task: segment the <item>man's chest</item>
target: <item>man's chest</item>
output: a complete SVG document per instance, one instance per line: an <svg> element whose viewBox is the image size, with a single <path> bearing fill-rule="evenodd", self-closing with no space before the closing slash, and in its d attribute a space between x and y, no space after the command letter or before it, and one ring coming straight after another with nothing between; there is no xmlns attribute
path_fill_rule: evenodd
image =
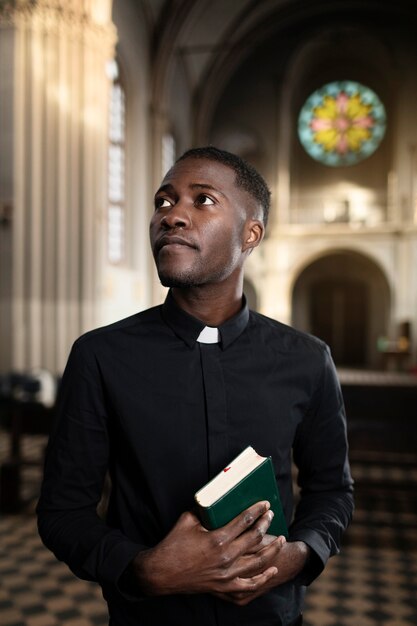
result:
<svg viewBox="0 0 417 626"><path fill-rule="evenodd" d="M185 460L187 472L201 459L207 459L209 473L220 470L228 461L245 447L251 444L261 455L271 455L278 464L291 448L297 427L308 408L310 397L310 387L300 364L282 356L265 353L262 358L247 351L231 350L225 353L217 346L197 346L195 350L168 349L163 356L148 353L137 358L118 362L118 378L123 380L123 389L114 383L111 371L104 371L104 383L111 410L113 428L119 438L132 443L138 453L150 448L161 458L176 456Z"/></svg>

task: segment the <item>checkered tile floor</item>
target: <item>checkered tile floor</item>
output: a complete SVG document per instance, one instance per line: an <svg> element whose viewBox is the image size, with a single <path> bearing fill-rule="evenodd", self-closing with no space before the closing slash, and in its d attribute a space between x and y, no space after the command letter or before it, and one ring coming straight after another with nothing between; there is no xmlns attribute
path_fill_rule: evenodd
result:
<svg viewBox="0 0 417 626"><path fill-rule="evenodd" d="M357 510L354 522L345 537L345 544L340 555L330 561L324 573L311 587L307 595L305 618L305 626L417 626L417 456L387 458L376 456L367 458L354 458L352 466L357 485ZM31 501L20 515L3 515L0 522L0 626L100 626L108 623L106 606L96 585L76 579L64 564L58 562L42 545L37 535L33 507L39 481L39 468L25 470L25 495ZM25 441L24 453L33 457L43 444L42 438L32 437ZM4 448L4 438L0 436L0 456Z"/></svg>
<svg viewBox="0 0 417 626"><path fill-rule="evenodd" d="M107 610L97 585L77 580L64 564L58 562L42 545L37 535L34 515L6 516L0 523L0 623L4 626L82 626L103 625L108 623Z"/></svg>
<svg viewBox="0 0 417 626"><path fill-rule="evenodd" d="M307 597L305 612L305 626L411 626L417 624L417 565L415 553L406 554L388 547L370 548L347 546L337 558L330 561L324 574L314 583Z"/></svg>

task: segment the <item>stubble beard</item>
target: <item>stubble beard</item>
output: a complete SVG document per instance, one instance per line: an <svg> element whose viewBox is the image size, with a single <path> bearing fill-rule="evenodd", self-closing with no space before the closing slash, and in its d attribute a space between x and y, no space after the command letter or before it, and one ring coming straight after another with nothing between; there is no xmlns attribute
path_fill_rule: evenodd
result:
<svg viewBox="0 0 417 626"><path fill-rule="evenodd" d="M154 257L160 282L164 287L184 289L219 283L227 279L236 266L238 261L239 254L237 251L234 258L218 258L212 264L200 257L187 267L180 268L176 267L161 267L165 263L159 263L158 256Z"/></svg>
<svg viewBox="0 0 417 626"><path fill-rule="evenodd" d="M198 282L191 276L176 276L170 275L166 273L158 272L159 279L161 283L164 287L173 288L187 288L196 287L203 283Z"/></svg>
<svg viewBox="0 0 417 626"><path fill-rule="evenodd" d="M227 277L227 272L225 268L214 270L208 274L205 268L194 268L187 271L177 272L166 270L161 270L157 268L160 282L164 287L173 288L181 288L186 289L220 282Z"/></svg>

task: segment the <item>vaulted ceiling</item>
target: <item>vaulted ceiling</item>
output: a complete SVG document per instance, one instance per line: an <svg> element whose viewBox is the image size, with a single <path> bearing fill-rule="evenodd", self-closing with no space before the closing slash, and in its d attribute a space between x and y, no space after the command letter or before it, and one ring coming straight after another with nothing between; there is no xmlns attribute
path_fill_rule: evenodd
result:
<svg viewBox="0 0 417 626"><path fill-rule="evenodd" d="M153 100L159 102L169 101L169 75L180 65L186 77L197 117L204 119L209 118L223 89L236 69L263 43L272 37L278 37L291 29L293 42L296 37L302 38L304 31L314 29L323 31L327 24L343 26L346 20L355 16L357 20L371 25L385 22L395 29L401 22L415 28L417 9L415 3L407 0L324 0L141 0L151 36L151 53L153 69Z"/></svg>

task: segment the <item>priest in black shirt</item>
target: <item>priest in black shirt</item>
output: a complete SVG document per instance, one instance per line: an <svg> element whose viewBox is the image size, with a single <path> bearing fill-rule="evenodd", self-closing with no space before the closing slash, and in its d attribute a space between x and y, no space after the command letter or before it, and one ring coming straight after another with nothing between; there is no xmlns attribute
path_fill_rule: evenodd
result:
<svg viewBox="0 0 417 626"><path fill-rule="evenodd" d="M81 578L99 582L108 605L112 626L286 626L300 624L304 588L320 574L330 556L336 554L353 510L352 485L347 456L346 427L342 396L328 348L319 340L249 310L242 292L244 261L263 238L269 205L269 191L262 177L248 164L231 154L211 147L189 150L171 167L155 196L155 208L150 227L151 244L161 283L171 288L164 304L86 334L75 342L63 377L55 428L49 444L38 516L40 533L45 544ZM267 534L271 518L268 502L258 502L221 529L206 532L193 512L193 494L249 444L262 456L271 455L289 529L289 540ZM111 479L111 493L105 521L96 513L107 471ZM294 511L291 461L297 466L300 497Z"/></svg>

